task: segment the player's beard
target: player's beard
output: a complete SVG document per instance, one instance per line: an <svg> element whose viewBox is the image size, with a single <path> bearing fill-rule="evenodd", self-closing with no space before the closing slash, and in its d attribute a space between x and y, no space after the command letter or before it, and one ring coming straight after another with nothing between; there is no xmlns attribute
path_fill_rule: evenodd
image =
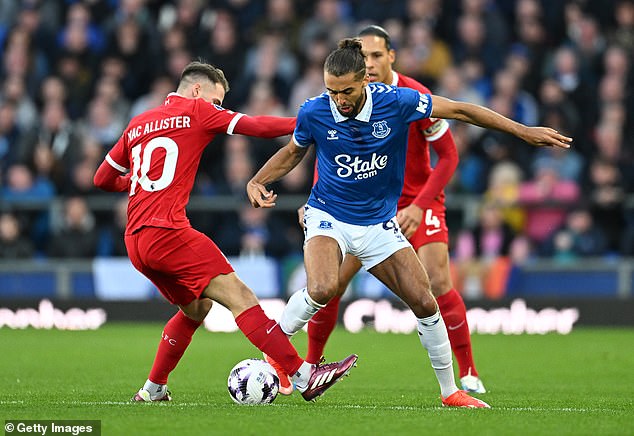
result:
<svg viewBox="0 0 634 436"><path fill-rule="evenodd" d="M339 106L337 104L337 109L340 113L341 115L345 117L352 118L354 117L360 112L361 108L365 101L365 89L363 92L357 100L353 105L351 111L347 112L342 112Z"/></svg>

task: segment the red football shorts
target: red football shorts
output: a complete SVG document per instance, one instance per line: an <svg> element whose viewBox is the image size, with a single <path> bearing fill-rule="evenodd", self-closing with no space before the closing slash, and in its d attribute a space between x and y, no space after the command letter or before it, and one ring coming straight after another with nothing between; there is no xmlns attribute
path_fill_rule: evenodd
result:
<svg viewBox="0 0 634 436"><path fill-rule="evenodd" d="M417 230L409 239L410 242L415 250L418 250L420 247L433 242L441 242L448 244L449 239L448 228L446 224L445 211L446 209L443 203L436 201L432 206L432 207L423 211L423 218Z"/></svg>
<svg viewBox="0 0 634 436"><path fill-rule="evenodd" d="M234 271L224 255L211 239L191 227L180 229L171 229L151 227L145 227L133 234L125 236L125 243L130 260L135 267L155 284L164 297L172 304L181 305L186 305L199 298L204 290L212 279L221 274L227 274Z"/></svg>

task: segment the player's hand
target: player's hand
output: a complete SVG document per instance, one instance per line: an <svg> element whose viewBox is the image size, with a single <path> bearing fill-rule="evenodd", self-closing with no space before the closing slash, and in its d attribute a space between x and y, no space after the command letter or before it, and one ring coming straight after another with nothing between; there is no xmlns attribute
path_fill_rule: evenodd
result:
<svg viewBox="0 0 634 436"><path fill-rule="evenodd" d="M303 229L304 229L304 213L305 205L301 205L297 210L298 219L300 227Z"/></svg>
<svg viewBox="0 0 634 436"><path fill-rule="evenodd" d="M249 200L253 207L257 208L260 207L267 208L271 208L276 205L275 201L278 195L271 191L267 190L265 186L252 180L247 183L247 193Z"/></svg>
<svg viewBox="0 0 634 436"><path fill-rule="evenodd" d="M570 148L570 144L573 139L563 135L551 128L545 127L527 127L521 136L525 141L535 146L541 147L542 146L551 146L563 148Z"/></svg>
<svg viewBox="0 0 634 436"><path fill-rule="evenodd" d="M401 232L408 238L414 234L418 228L422 220L423 214L423 210L419 207L413 204L411 204L403 209L397 212L397 220L401 229Z"/></svg>

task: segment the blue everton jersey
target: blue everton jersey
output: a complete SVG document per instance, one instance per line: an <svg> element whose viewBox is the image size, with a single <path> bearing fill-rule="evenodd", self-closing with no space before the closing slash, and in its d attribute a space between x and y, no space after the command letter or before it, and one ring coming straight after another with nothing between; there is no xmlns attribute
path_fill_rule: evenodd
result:
<svg viewBox="0 0 634 436"><path fill-rule="evenodd" d="M305 147L315 144L317 161L318 179L311 192L308 204L329 213L338 220L354 225L371 225L386 221L395 216L398 201L403 185L409 123L430 116L432 109L431 96L408 88L399 88L382 84L370 83L366 89L366 102L357 116L353 118L345 117L338 112L335 104L327 93L307 100L299 110L293 139L298 146Z"/></svg>

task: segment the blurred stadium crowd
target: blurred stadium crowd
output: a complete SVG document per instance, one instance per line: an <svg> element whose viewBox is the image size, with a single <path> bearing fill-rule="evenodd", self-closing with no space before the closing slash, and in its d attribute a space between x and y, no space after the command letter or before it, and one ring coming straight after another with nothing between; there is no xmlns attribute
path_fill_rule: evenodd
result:
<svg viewBox="0 0 634 436"><path fill-rule="evenodd" d="M122 233L125 222L125 196L113 196L111 211L92 211L85 199L102 194L91 185L94 172L131 117L160 103L175 86L183 66L198 57L223 69L232 87L223 106L247 113L293 116L305 99L323 92L322 61L340 38L355 35L362 25L380 24L388 30L397 53L396 70L419 80L437 94L487 106L527 125L547 125L575 138L573 150L534 149L508 136L457 123L451 125L460 154L460 165L446 193L481 196L480 218L471 229L451 227L453 256L458 260L509 255L516 262L537 256L550 256L563 263L584 256L628 256L634 253L634 207L629 199L634 191L634 0L571 1L567 0L167 0L0 0L0 258L125 256ZM203 156L194 195L236 195L245 200L244 207L237 212L190 214L194 226L208 233L228 255L265 253L278 258L301 252L302 236L293 214L252 209L246 202L245 184L254 172L287 138L275 141L233 136L216 138ZM312 181L312 163L307 160L276 186L277 193L307 195ZM61 211L24 207L31 202L45 202L62 199Z"/></svg>

